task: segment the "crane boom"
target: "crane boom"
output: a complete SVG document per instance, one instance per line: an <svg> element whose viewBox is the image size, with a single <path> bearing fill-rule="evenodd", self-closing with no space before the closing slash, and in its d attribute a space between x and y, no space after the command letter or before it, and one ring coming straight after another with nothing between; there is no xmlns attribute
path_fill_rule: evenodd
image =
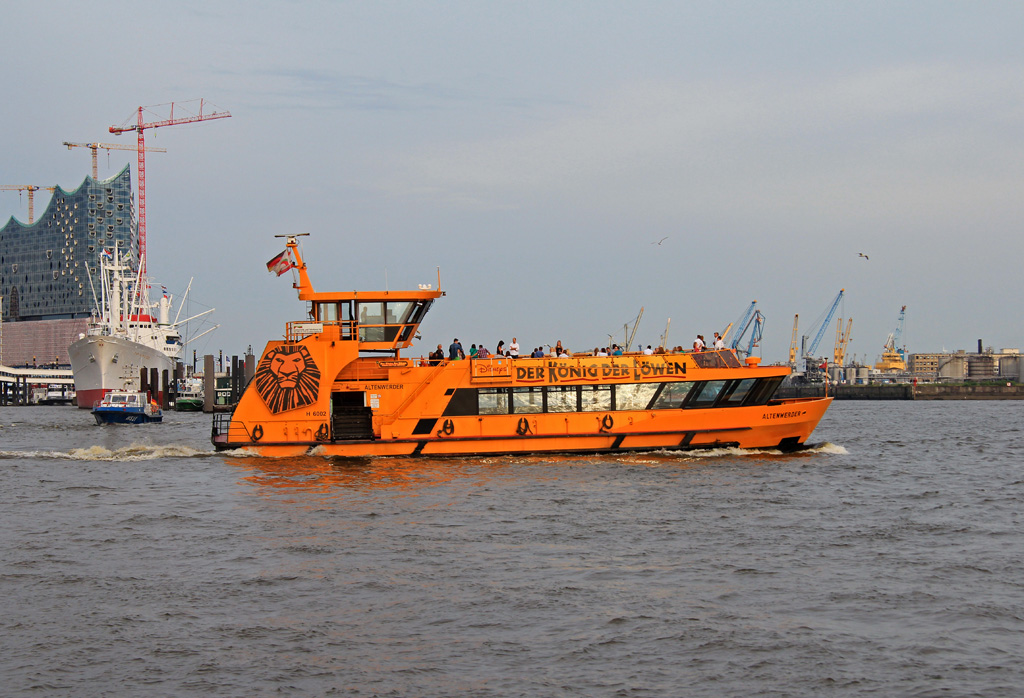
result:
<svg viewBox="0 0 1024 698"><path fill-rule="evenodd" d="M144 121L144 111L153 107L138 107L136 124L109 127L109 132L117 135L134 130L137 134L138 167L137 172L139 196L138 215L138 228L140 267L144 276L146 265L146 208L145 185L145 155L146 149L144 135L146 129L231 117L230 113L226 111L204 112L205 100L200 99L198 113L187 112L187 116L175 117L174 112L176 103L170 102L170 117L148 122ZM184 108L179 105L179 112Z"/></svg>
<svg viewBox="0 0 1024 698"><path fill-rule="evenodd" d="M28 223L32 224L34 220L34 193L42 187L34 185L0 185L0 190L7 191L16 191L20 192L25 191L28 193Z"/></svg>
<svg viewBox="0 0 1024 698"><path fill-rule="evenodd" d="M749 321L756 308L757 301L753 300L739 320L735 323L730 325L721 336L723 339L727 335L730 328L734 326L741 329L740 333L733 339L730 345L731 349L736 350L742 337L748 326Z"/></svg>
<svg viewBox="0 0 1024 698"><path fill-rule="evenodd" d="M821 326L816 335L807 352L807 356L813 356L817 350L819 344L824 335L825 330L830 324L832 318L838 306L844 295L845 289L841 289L834 300L824 319L821 324Z"/></svg>
<svg viewBox="0 0 1024 698"><path fill-rule="evenodd" d="M66 141L62 143L70 150L76 147L83 147L91 149L92 159L92 173L93 179L98 179L98 149L102 148L108 151L114 150L137 151L137 145L112 144L95 142L91 143L84 143L68 142ZM147 146L146 150L150 152L167 152L166 148Z"/></svg>

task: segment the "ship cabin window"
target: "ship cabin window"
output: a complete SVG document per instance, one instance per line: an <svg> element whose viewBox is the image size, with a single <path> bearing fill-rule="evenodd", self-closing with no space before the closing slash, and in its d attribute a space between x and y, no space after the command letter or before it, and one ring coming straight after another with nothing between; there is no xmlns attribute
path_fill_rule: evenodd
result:
<svg viewBox="0 0 1024 698"><path fill-rule="evenodd" d="M706 408L714 406L717 399L727 381L723 380L716 380L697 383L694 389L690 394L688 399L683 406L687 408Z"/></svg>
<svg viewBox="0 0 1024 698"><path fill-rule="evenodd" d="M580 402L582 411L608 411L613 409L612 402L612 389L611 385L586 385L581 387L581 393Z"/></svg>
<svg viewBox="0 0 1024 698"><path fill-rule="evenodd" d="M517 414L536 413L542 413L544 410L544 388L539 386L532 386L528 387L518 387L512 388L512 411Z"/></svg>
<svg viewBox="0 0 1024 698"><path fill-rule="evenodd" d="M729 385L723 391L720 403L723 406L740 406L744 403L757 381L755 378L731 381Z"/></svg>
<svg viewBox="0 0 1024 698"><path fill-rule="evenodd" d="M495 414L509 414L508 389L502 388L485 389L478 389L478 412L480 415Z"/></svg>
<svg viewBox="0 0 1024 698"><path fill-rule="evenodd" d="M783 377L775 377L771 378L762 379L755 388L751 390L746 403L748 405L760 405L767 404L774 395L776 391L783 381Z"/></svg>
<svg viewBox="0 0 1024 698"><path fill-rule="evenodd" d="M663 384L651 409L675 409L680 408L693 388L695 384L691 382L672 382Z"/></svg>
<svg viewBox="0 0 1024 698"><path fill-rule="evenodd" d="M549 386L546 388L547 394L547 412L555 413L579 411L578 404L578 392L576 386Z"/></svg>
<svg viewBox="0 0 1024 698"><path fill-rule="evenodd" d="M637 384L617 384L614 389L615 403L615 408L619 410L641 410L648 409L655 394L659 387L658 383L639 383Z"/></svg>

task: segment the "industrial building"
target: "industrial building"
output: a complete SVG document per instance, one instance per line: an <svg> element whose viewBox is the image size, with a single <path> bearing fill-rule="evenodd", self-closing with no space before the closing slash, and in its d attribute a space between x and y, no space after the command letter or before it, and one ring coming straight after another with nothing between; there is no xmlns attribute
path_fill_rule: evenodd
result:
<svg viewBox="0 0 1024 698"><path fill-rule="evenodd" d="M117 174L103 181L87 176L78 188L68 191L58 186L42 215L33 223L25 224L12 217L0 230L0 364L15 366L69 363L67 348L85 329L95 305L92 285L98 283L99 259L104 249L120 248L120 255L138 261L135 216L130 170L127 165Z"/></svg>
<svg viewBox="0 0 1024 698"><path fill-rule="evenodd" d="M1004 380L1019 381L1024 364L1018 348L1005 348L997 352L990 347L983 350L980 346L978 353L969 353L963 350L951 353L918 353L909 355L909 374L940 380L965 380L976 381Z"/></svg>

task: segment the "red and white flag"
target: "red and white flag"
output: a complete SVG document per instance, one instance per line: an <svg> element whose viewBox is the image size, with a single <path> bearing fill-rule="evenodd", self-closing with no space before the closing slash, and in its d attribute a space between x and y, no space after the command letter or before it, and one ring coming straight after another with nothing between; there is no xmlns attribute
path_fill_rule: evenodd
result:
<svg viewBox="0 0 1024 698"><path fill-rule="evenodd" d="M276 256L266 264L269 271L275 273L279 276L285 273L289 270L297 267L297 265L291 248L286 248L286 250Z"/></svg>

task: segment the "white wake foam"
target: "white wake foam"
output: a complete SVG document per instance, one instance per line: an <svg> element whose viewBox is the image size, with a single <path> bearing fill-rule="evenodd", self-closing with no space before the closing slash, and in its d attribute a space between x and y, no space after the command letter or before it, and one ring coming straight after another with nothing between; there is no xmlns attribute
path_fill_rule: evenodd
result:
<svg viewBox="0 0 1024 698"><path fill-rule="evenodd" d="M163 458L185 458L211 455L213 451L203 451L188 446L175 444L167 445L132 444L128 446L111 450L99 445L72 449L68 451L0 451L0 458L24 458L93 461L145 461Z"/></svg>

